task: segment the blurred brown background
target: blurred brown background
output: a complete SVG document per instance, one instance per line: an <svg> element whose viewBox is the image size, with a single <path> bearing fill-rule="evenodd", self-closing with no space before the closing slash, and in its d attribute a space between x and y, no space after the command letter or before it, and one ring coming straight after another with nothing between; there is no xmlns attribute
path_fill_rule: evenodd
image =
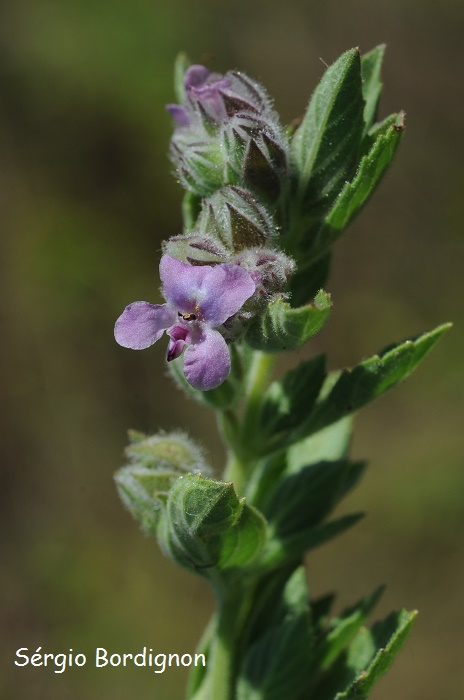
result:
<svg viewBox="0 0 464 700"><path fill-rule="evenodd" d="M145 0L16 0L2 5L0 26L1 142L1 398L3 406L1 451L0 696L9 700L180 699L186 674L176 668L156 677L149 669L94 669L91 651L100 645L114 651L137 651L144 645L162 652L192 652L213 604L206 586L162 558L154 542L143 537L118 500L111 475L120 464L128 426L147 431L181 426L208 448L212 462L220 468L222 453L208 414L184 399L164 374L164 342L143 353L124 351L113 342L112 325L126 303L138 299L157 300L160 240L180 232L180 189L171 175L166 155L171 126L164 104L173 100L172 65L177 52L185 49L195 63L210 58L215 71L236 67L263 81L274 96L284 123L301 114L322 72L343 50L359 44L362 52L387 41L381 116L404 107L408 114L407 134L393 168L374 199L337 248L329 289L335 304L331 322L307 352L328 351L331 367L350 365L389 343L451 319L456 325L413 378L358 417L354 453L372 460L366 479L344 508L368 510L368 517L350 533L308 558L309 583L314 593L341 588L340 605L347 604L385 581L388 586L379 614L404 605L422 612L403 655L372 696L377 700L452 700L463 696L464 562L462 558L463 501L462 358L463 193L464 183L462 126L464 119L462 84L464 6L458 0L314 1L293 0L222 3L211 0L157 2ZM16 648L59 652L71 648L88 654L88 666L63 673L12 666Z"/></svg>

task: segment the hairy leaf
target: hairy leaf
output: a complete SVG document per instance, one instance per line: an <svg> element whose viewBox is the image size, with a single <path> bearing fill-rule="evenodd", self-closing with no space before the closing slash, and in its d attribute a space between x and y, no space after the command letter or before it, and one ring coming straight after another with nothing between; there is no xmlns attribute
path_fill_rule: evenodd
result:
<svg viewBox="0 0 464 700"><path fill-rule="evenodd" d="M363 86L363 94L365 101L364 117L365 125L365 133L370 129L376 118L379 100L382 88L382 83L380 79L382 62L386 47L383 43L362 56L361 63Z"/></svg>
<svg viewBox="0 0 464 700"><path fill-rule="evenodd" d="M243 665L240 670L237 687L237 700L297 700L307 681L313 642L310 625L310 615L305 574L303 567L299 567L286 584L278 611L273 617L282 620L277 624L272 624L268 630L252 644L245 657Z"/></svg>
<svg viewBox="0 0 464 700"><path fill-rule="evenodd" d="M291 474L282 479L275 489L268 502L263 508L263 512L268 519L271 530L280 538L288 537L315 526L319 523L332 511L335 506L357 482L361 476L364 468L364 463L344 460L332 462L324 461L306 466L296 473Z"/></svg>
<svg viewBox="0 0 464 700"><path fill-rule="evenodd" d="M332 305L330 295L321 289L316 295L313 303L297 308L292 308L289 303L280 298L271 302L263 313L257 316L250 325L245 337L246 341L252 348L266 352L273 353L298 349L321 329L328 317Z"/></svg>
<svg viewBox="0 0 464 700"><path fill-rule="evenodd" d="M370 595L362 599L357 603L346 610L342 614L331 621L331 625L316 654L316 668L322 670L329 668L334 661L354 637L371 613L378 601L383 591L383 587L379 587Z"/></svg>
<svg viewBox="0 0 464 700"><path fill-rule="evenodd" d="M302 438L318 431L338 421L342 418L358 410L363 406L381 395L401 381L409 376L444 333L450 328L452 324L443 324L432 331L406 341L364 361L352 369L343 371L327 395L317 404L311 416L300 428L298 437Z"/></svg>
<svg viewBox="0 0 464 700"><path fill-rule="evenodd" d="M279 538L274 534L268 541L263 552L261 562L263 566L270 568L281 565L285 562L289 562L302 555L309 550L319 546L325 542L333 538L355 524L363 517L363 513L353 513L355 514L346 515L334 520L314 526L289 536Z"/></svg>
<svg viewBox="0 0 464 700"><path fill-rule="evenodd" d="M380 129L368 153L362 158L354 178L351 182L346 183L326 217L323 225L317 236L314 246L316 250L327 250L343 231L361 209L380 181L396 152L404 131L404 113L399 113L393 122L389 120L387 130Z"/></svg>
<svg viewBox="0 0 464 700"><path fill-rule="evenodd" d="M255 444L258 450L260 445L264 450L272 451L285 442L287 434L292 431L310 414L325 378L325 357L321 355L313 359L303 362L296 368L286 373L282 379L272 383L265 393L262 402L257 424L255 438Z"/></svg>
<svg viewBox="0 0 464 700"><path fill-rule="evenodd" d="M328 207L338 193L343 182L351 173L357 155L364 126L363 115L365 105L362 92L361 63L359 49L353 49L346 52L333 64L327 70L311 98L307 111L301 124L295 133L291 145L291 156L298 179L298 198L304 211L310 211L319 206Z"/></svg>
<svg viewBox="0 0 464 700"><path fill-rule="evenodd" d="M342 671L351 676L351 680L346 684L344 689L336 694L335 700L361 700L369 697L371 690L389 668L406 640L417 615L417 611L410 612L403 610L398 613L391 613L385 620L375 623L370 630L362 627L350 646L342 664L336 669L339 678L343 678ZM316 695L315 700L322 699L328 695Z"/></svg>

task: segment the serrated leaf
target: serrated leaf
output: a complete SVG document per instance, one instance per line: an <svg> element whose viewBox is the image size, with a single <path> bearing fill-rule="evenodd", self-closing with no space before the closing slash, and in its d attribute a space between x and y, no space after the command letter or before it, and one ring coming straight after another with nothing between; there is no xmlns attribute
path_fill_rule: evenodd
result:
<svg viewBox="0 0 464 700"><path fill-rule="evenodd" d="M377 136L370 150L361 160L354 179L350 182L346 183L326 217L322 227L318 233L316 241L314 245L316 250L325 250L329 248L362 208L377 186L392 160L400 143L404 130L404 114L400 113L395 119L394 123L389 125L385 132L381 131Z"/></svg>
<svg viewBox="0 0 464 700"><path fill-rule="evenodd" d="M399 127L403 126L403 132L405 129L405 113L401 112L397 113L393 113L388 116L379 122L375 122L363 139L362 151L362 155L366 155L370 150L379 136L386 136L389 132L390 127Z"/></svg>
<svg viewBox="0 0 464 700"><path fill-rule="evenodd" d="M267 632L269 628L279 626L291 615L300 614L309 610L309 598L305 567L301 565L297 566L295 562L283 567L262 579L255 595L252 611L250 613L250 624L248 628L248 632L243 641L244 647L248 647Z"/></svg>
<svg viewBox="0 0 464 700"><path fill-rule="evenodd" d="M339 616L331 621L331 627L322 642L316 654L316 658L315 667L319 670L324 670L330 667L331 665L353 638L369 616L377 603L383 591L383 587L379 587L370 595L362 599L357 603L346 610Z"/></svg>
<svg viewBox="0 0 464 700"><path fill-rule="evenodd" d="M242 640L242 649L250 648L252 644L265 634L270 627L281 624L287 615L287 608L284 591L295 573L299 568L303 569L304 581L304 605L308 604L308 593L304 566L299 565L299 561L294 561L276 570L263 574L260 578L253 597L253 602L250 609L249 620L245 634Z"/></svg>
<svg viewBox="0 0 464 700"><path fill-rule="evenodd" d="M276 566L281 566L283 562L289 562L296 558L301 557L306 552L337 536L347 529L355 524L363 517L363 513L353 513L328 522L317 525L290 536L279 538L275 535L270 537L261 557L261 563L263 567L272 568Z"/></svg>
<svg viewBox="0 0 464 700"><path fill-rule="evenodd" d="M266 632L252 644L245 656L239 675L237 686L237 700L297 700L307 681L313 642L310 624L310 616L304 567L300 567L293 574L284 588L281 603L272 619L281 619L280 624L272 624Z"/></svg>
<svg viewBox="0 0 464 700"><path fill-rule="evenodd" d="M370 129L376 118L379 100L382 89L382 83L380 79L383 58L386 47L383 43L362 56L361 63L363 86L362 88L365 101L364 117L365 125L365 133Z"/></svg>
<svg viewBox="0 0 464 700"><path fill-rule="evenodd" d="M281 380L273 382L264 394L254 436L254 447L259 454L260 450L272 452L288 440L288 434L294 430L311 411L321 388L325 377L325 357L321 355L310 360L303 362L296 368L287 372Z"/></svg>
<svg viewBox="0 0 464 700"><path fill-rule="evenodd" d="M296 473L288 475L279 482L269 500L263 508L264 515L268 518L271 532L280 539L291 536L315 526L319 523L332 511L335 506L358 481L364 469L364 463L342 460L330 462L325 461L312 464L305 467Z"/></svg>
<svg viewBox="0 0 464 700"><path fill-rule="evenodd" d="M398 613L392 613L383 621L375 624L370 631L362 629L349 651L347 659L347 665L352 668L358 667L357 674L355 678L344 691L337 693L335 700L361 700L368 697L373 687L388 669L407 639L413 623L417 615L417 611L410 612L403 610ZM360 660L364 663L372 648L370 663L359 670Z"/></svg>
<svg viewBox="0 0 464 700"><path fill-rule="evenodd" d="M303 210L310 211L321 205L325 208L329 206L340 189L342 183L351 172L358 150L364 126L363 115L365 105L362 90L360 53L358 49L353 49L346 52L333 64L327 70L312 97L303 120L293 137L291 144L291 157L298 179L298 197Z"/></svg>
<svg viewBox="0 0 464 700"><path fill-rule="evenodd" d="M350 370L346 370L342 372L326 397L317 404L311 416L301 427L296 437L302 438L317 432L346 416L355 412L363 406L381 395L401 381L409 376L444 333L450 328L452 324L444 324L431 331L404 342L366 360Z"/></svg>
<svg viewBox="0 0 464 700"><path fill-rule="evenodd" d="M252 348L266 352L273 353L298 349L321 329L328 317L332 305L330 295L320 289L312 303L299 308L292 308L290 304L279 298L270 303L264 313L256 317L249 327L245 337L246 341Z"/></svg>

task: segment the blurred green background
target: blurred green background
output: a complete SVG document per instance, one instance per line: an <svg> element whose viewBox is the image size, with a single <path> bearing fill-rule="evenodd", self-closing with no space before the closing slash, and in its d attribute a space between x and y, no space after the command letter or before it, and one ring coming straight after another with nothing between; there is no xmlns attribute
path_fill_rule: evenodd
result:
<svg viewBox="0 0 464 700"><path fill-rule="evenodd" d="M138 299L157 300L160 240L180 232L180 193L166 157L171 125L163 104L172 101L172 63L180 50L220 71L236 67L261 80L274 96L284 123L301 114L323 70L345 50L358 44L363 52L382 42L388 42L381 116L404 107L407 112L407 134L391 172L368 207L337 247L329 288L335 304L331 322L306 352L328 351L331 367L350 365L387 344L449 320L457 324L413 378L358 417L354 454L372 460L366 479L345 507L368 510L368 517L351 532L308 558L309 585L314 594L340 588L340 605L347 604L385 581L388 586L379 614L404 605L422 612L403 655L372 696L377 700L453 700L463 695L464 566L461 535L464 523L462 313L464 167L462 154L464 111L462 84L464 5L457 0L346 1L260 0L253 2L106 0L18 0L2 5L0 22L1 146L1 394L3 407L1 451L0 696L9 700L181 699L187 674L177 668L156 676L148 669L97 669L92 664L57 675L50 670L13 667L16 648L92 653L96 646L128 652L147 646L162 652L191 652L213 605L207 586L162 558L153 542L143 537L118 500L111 475L120 464L128 426L149 432L181 426L208 449L212 463L219 468L224 455L208 414L182 397L165 375L163 342L143 354L124 350L114 343L112 325L126 303Z"/></svg>

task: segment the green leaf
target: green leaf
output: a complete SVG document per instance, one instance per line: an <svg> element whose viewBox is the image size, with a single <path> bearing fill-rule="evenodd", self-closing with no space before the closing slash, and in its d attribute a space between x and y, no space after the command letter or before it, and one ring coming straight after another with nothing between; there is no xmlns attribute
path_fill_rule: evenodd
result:
<svg viewBox="0 0 464 700"><path fill-rule="evenodd" d="M373 687L389 668L406 640L417 615L417 611L410 612L403 610L398 613L392 613L384 621L374 624L371 630L362 629L348 651L346 664L349 668L356 669L356 676L344 691L337 693L335 700L360 700L368 697ZM370 657L368 662L365 657Z"/></svg>
<svg viewBox="0 0 464 700"><path fill-rule="evenodd" d="M226 532L222 539L220 559L217 567L222 570L238 567L241 567L239 573L243 575L243 568L252 564L262 549L266 539L267 531L266 522L262 514L255 508L245 503L241 515L237 524Z"/></svg>
<svg viewBox="0 0 464 700"><path fill-rule="evenodd" d="M363 156L368 154L378 137L382 136L386 137L390 132L390 127L394 127L399 128L403 127L403 132L405 129L405 113L401 112L391 114L381 121L375 123L364 137L362 145L362 154Z"/></svg>
<svg viewBox="0 0 464 700"><path fill-rule="evenodd" d="M140 523L143 531L151 535L155 535L162 513L163 500L161 492L165 493L171 484L170 475L158 474L142 467L126 467L119 470L114 476L119 495L123 503L136 520ZM149 489L146 479L151 480ZM152 483L154 475L156 483Z"/></svg>
<svg viewBox="0 0 464 700"><path fill-rule="evenodd" d="M263 505L266 501L281 477L287 466L286 457L285 453L281 452L275 454L270 457L259 460L254 468L246 485L245 494L249 502L261 509Z"/></svg>
<svg viewBox="0 0 464 700"><path fill-rule="evenodd" d="M328 317L332 305L330 295L322 290L318 291L313 303L299 308L293 308L281 298L273 300L268 306L264 313L256 317L249 327L245 337L246 342L255 349L271 353L294 350L300 347L321 329Z"/></svg>
<svg viewBox="0 0 464 700"><path fill-rule="evenodd" d="M310 414L325 378L325 357L321 355L310 360L303 362L296 368L286 373L282 379L272 383L265 393L261 405L261 409L258 417L254 439L254 447L257 452L271 452L288 442L288 434L300 425L305 416Z"/></svg>
<svg viewBox="0 0 464 700"><path fill-rule="evenodd" d="M268 519L271 532L280 539L293 535L317 525L332 511L335 506L357 482L360 478L364 469L364 463L343 460L334 462L324 461L308 465L296 473L288 475L277 484L268 502L263 508L263 513Z"/></svg>
<svg viewBox="0 0 464 700"><path fill-rule="evenodd" d="M317 404L312 414L297 432L300 438L313 434L346 416L353 413L388 390L410 375L445 332L450 328L452 324L444 324L431 331L404 342L366 360L350 370L345 370L341 373L328 394Z"/></svg>
<svg viewBox="0 0 464 700"><path fill-rule="evenodd" d="M354 178L351 182L346 183L326 217L314 244L315 249L319 251L328 249L358 213L376 188L395 154L404 132L404 112L396 116L394 123L390 123L386 131L380 130L369 152L362 158Z"/></svg>
<svg viewBox="0 0 464 700"><path fill-rule="evenodd" d="M315 668L322 670L329 668L362 626L376 605L383 591L383 586L377 589L370 595L364 598L357 603L346 610L338 617L332 619L330 628L316 653Z"/></svg>
<svg viewBox="0 0 464 700"><path fill-rule="evenodd" d="M184 226L184 232L188 233L194 228L201 210L202 199L196 194L188 190L184 195L182 202L182 210Z"/></svg>
<svg viewBox="0 0 464 700"><path fill-rule="evenodd" d="M349 416L339 421L301 441L296 443L289 448L287 452L287 473L296 473L305 466L310 458L313 463L324 461L334 461L343 459L347 457L353 430L353 418Z"/></svg>
<svg viewBox="0 0 464 700"><path fill-rule="evenodd" d="M297 308L305 304L314 297L318 290L325 286L329 275L331 259L331 254L328 253L308 264L303 267L298 267L295 274L291 278L289 287L290 293L290 300L292 307Z"/></svg>
<svg viewBox="0 0 464 700"><path fill-rule="evenodd" d="M207 666L203 666L203 664L193 665L189 670L186 698L193 699L195 694L199 690L207 676ZM199 654L203 653L207 659L208 658L217 630L217 615L213 614L204 631L195 651L195 653Z"/></svg>
<svg viewBox="0 0 464 700"><path fill-rule="evenodd" d="M270 628L249 648L240 671L237 686L237 700L296 700L306 685L313 643L310 622L307 588L304 567L299 567L285 585L281 602L277 610L270 611L272 619L281 619L280 624L271 624Z"/></svg>
<svg viewBox="0 0 464 700"><path fill-rule="evenodd" d="M382 83L380 79L383 58L386 46L382 44L362 56L361 63L363 86L363 94L365 101L364 117L365 125L365 133L370 129L376 118L379 100L382 89Z"/></svg>
<svg viewBox="0 0 464 700"><path fill-rule="evenodd" d="M280 566L285 562L289 562L301 556L306 552L316 547L333 538L355 524L363 517L363 513L354 513L307 529L290 536L279 538L275 535L269 538L262 555L260 562L263 567L270 568Z"/></svg>
<svg viewBox="0 0 464 700"><path fill-rule="evenodd" d="M358 49L353 49L346 52L332 65L328 68L310 101L307 111L301 124L295 133L291 145L291 157L298 179L298 199L304 211L312 211L321 204L324 208L329 206L339 191L343 182L351 173L357 155L364 126L363 115L365 105L362 90L360 53Z"/></svg>
<svg viewBox="0 0 464 700"><path fill-rule="evenodd" d="M184 102L185 98L184 75L191 63L186 53L182 52L176 56L174 67L174 88L177 101L182 104Z"/></svg>

